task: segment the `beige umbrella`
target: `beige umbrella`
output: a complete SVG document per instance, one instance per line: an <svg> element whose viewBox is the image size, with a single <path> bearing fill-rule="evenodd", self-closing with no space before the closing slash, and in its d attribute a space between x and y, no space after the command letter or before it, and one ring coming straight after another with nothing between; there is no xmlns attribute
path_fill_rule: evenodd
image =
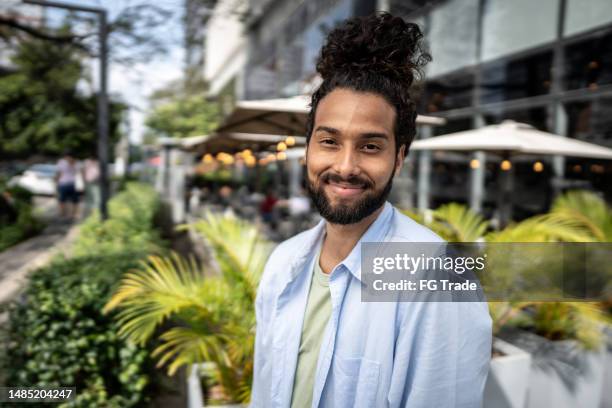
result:
<svg viewBox="0 0 612 408"><path fill-rule="evenodd" d="M498 154L502 156L523 155L558 155L599 159L612 159L612 149L594 144L559 136L538 130L527 124L510 121L505 121L498 125L493 125L471 130L415 141L411 146L411 150L435 150L458 151L485 151Z"/></svg>
<svg viewBox="0 0 612 408"><path fill-rule="evenodd" d="M304 135L306 131L307 116L310 110L310 96L300 95L288 98L261 100L238 101L233 110L224 120L216 131L218 133L255 133L285 135ZM440 125L445 123L445 119L418 115L416 124L425 125Z"/></svg>
<svg viewBox="0 0 612 408"><path fill-rule="evenodd" d="M449 134L416 141L411 145L411 150L437 150L470 152L483 151L499 155L508 160L511 156L522 155L558 155L598 159L612 160L612 149L605 147L540 131L527 124L510 121L505 121L498 125L492 125L476 129ZM512 207L512 171L505 171L502 180L501 194L498 195L498 205L501 214L500 221L504 224L509 220Z"/></svg>
<svg viewBox="0 0 612 408"><path fill-rule="evenodd" d="M221 152L233 153L241 151L245 149L250 149L254 152L265 151L271 150L275 152L275 148L279 142L285 142L288 137L275 134L239 133L215 133L201 143L192 146L191 150L195 151L201 154L206 153L215 154ZM295 146L303 146L305 143L305 137L297 136L293 138Z"/></svg>

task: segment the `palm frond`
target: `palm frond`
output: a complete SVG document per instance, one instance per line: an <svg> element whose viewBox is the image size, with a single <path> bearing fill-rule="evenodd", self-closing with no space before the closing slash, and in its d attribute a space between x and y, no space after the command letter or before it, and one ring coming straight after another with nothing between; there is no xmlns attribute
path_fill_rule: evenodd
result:
<svg viewBox="0 0 612 408"><path fill-rule="evenodd" d="M254 301L258 283L266 261L272 248L270 243L262 238L261 234L255 225L231 215L214 215L207 212L203 220L195 223L194 227L212 247L213 255L222 275L232 286L239 285L245 292L249 301Z"/></svg>
<svg viewBox="0 0 612 408"><path fill-rule="evenodd" d="M576 229L591 237L590 241L603 242L612 242L612 211L605 201L594 193L589 191L577 190L567 192L556 199L553 204L551 209L550 216L560 220L566 220L574 222Z"/></svg>
<svg viewBox="0 0 612 408"><path fill-rule="evenodd" d="M222 344L218 337L213 333L204 333L185 327L175 327L162 334L160 338L164 343L156 348L151 355L154 357L160 357L156 367L160 367L168 363L168 375L172 376L180 367L185 366L189 367L196 362L209 361L216 361L221 358L224 359L224 352Z"/></svg>
<svg viewBox="0 0 612 408"><path fill-rule="evenodd" d="M162 324L168 317L184 309L191 308L199 310L203 314L210 314L209 308L201 296L203 290L215 290L203 283L203 275L193 260L189 262L174 254L169 259L151 255L146 263L142 263L141 269L133 270L125 274L117 290L103 309L105 314L116 308L121 309L116 316L121 326L119 334L128 338L135 342L142 344L148 340L158 326Z"/></svg>
<svg viewBox="0 0 612 408"><path fill-rule="evenodd" d="M433 213L434 220L442 224L444 238L452 242L473 242L483 237L488 227L488 222L480 215L470 210L467 206L456 203L451 203L438 207Z"/></svg>
<svg viewBox="0 0 612 408"><path fill-rule="evenodd" d="M171 376L182 366L190 367L194 363L209 361L214 363L217 383L221 385L229 401L247 402L250 398L253 370L255 313L254 302L260 278L272 246L251 223L229 216L208 213L204 219L193 225L209 245L220 274L204 274L204 269L191 258L187 260L175 254L168 257L151 257L137 269L126 272L118 288L104 308L105 313L118 309L116 316L120 325L120 334L138 342L146 342L164 322L170 322L174 326L161 334L159 338L162 343L153 351L153 356L158 358L158 367L166 366Z"/></svg>
<svg viewBox="0 0 612 408"><path fill-rule="evenodd" d="M593 240L581 231L575 221L563 218L554 217L549 214L545 214L532 217L517 223L512 224L500 231L491 232L485 236L486 241L491 242L558 242L562 241L577 242L588 242Z"/></svg>

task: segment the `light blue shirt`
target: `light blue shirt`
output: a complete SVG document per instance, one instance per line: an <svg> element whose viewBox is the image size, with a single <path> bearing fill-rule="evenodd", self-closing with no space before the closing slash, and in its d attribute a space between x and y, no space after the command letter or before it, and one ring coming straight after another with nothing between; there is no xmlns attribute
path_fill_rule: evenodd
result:
<svg viewBox="0 0 612 408"><path fill-rule="evenodd" d="M444 242L435 233L402 214L387 202L379 215L347 257L332 270L329 283L332 301L332 312L324 334L319 355L311 407L341 408L404 407L416 408L480 407L490 360L492 334L491 321L485 302L361 302L361 242ZM318 225L278 245L267 262L257 295L256 306L257 327L255 345L254 375L251 407L266 408L282 408L290 405L302 326L313 264L325 231L325 220Z"/></svg>

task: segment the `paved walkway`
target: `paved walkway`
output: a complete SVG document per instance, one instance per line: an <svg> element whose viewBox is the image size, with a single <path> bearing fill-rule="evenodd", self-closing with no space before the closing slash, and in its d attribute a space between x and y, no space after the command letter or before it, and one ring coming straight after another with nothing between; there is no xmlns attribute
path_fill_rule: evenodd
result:
<svg viewBox="0 0 612 408"><path fill-rule="evenodd" d="M48 225L40 234L5 250L0 253L0 305L12 299L16 296L27 281L27 274L31 271L44 265L55 255L67 250L71 242L76 238L78 231L78 224L69 224L54 218L56 209L52 200L46 199L36 199L36 206L40 214ZM3 319L0 315L0 324Z"/></svg>

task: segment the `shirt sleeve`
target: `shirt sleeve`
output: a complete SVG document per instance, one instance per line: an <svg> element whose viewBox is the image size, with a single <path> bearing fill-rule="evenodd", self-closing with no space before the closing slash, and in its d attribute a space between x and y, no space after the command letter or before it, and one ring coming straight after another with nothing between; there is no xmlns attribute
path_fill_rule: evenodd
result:
<svg viewBox="0 0 612 408"><path fill-rule="evenodd" d="M271 334L272 318L273 300L271 283L269 278L272 271L271 262L278 248L270 255L270 256L264 268L264 272L257 292L255 304L256 326L254 353L253 380L251 394L251 401L249 407L254 408L264 408L269 405L268 401L270 397L271 382L270 363L272 332Z"/></svg>
<svg viewBox="0 0 612 408"><path fill-rule="evenodd" d="M396 352L389 396L390 407L425 408L429 407L450 408L474 408L481 407L484 387L490 364L492 335L491 328L491 320L486 302L423 302L418 305L422 313L409 313L402 324L396 345ZM409 305L415 310L416 303Z"/></svg>
<svg viewBox="0 0 612 408"><path fill-rule="evenodd" d="M260 394L262 386L260 383L261 382L263 361L262 360L264 351L262 342L264 334L264 328L262 312L262 300L261 291L258 291L255 304L256 323L256 330L254 352L254 358L253 379L251 397L251 401L249 407L254 408L260 406L261 398Z"/></svg>

